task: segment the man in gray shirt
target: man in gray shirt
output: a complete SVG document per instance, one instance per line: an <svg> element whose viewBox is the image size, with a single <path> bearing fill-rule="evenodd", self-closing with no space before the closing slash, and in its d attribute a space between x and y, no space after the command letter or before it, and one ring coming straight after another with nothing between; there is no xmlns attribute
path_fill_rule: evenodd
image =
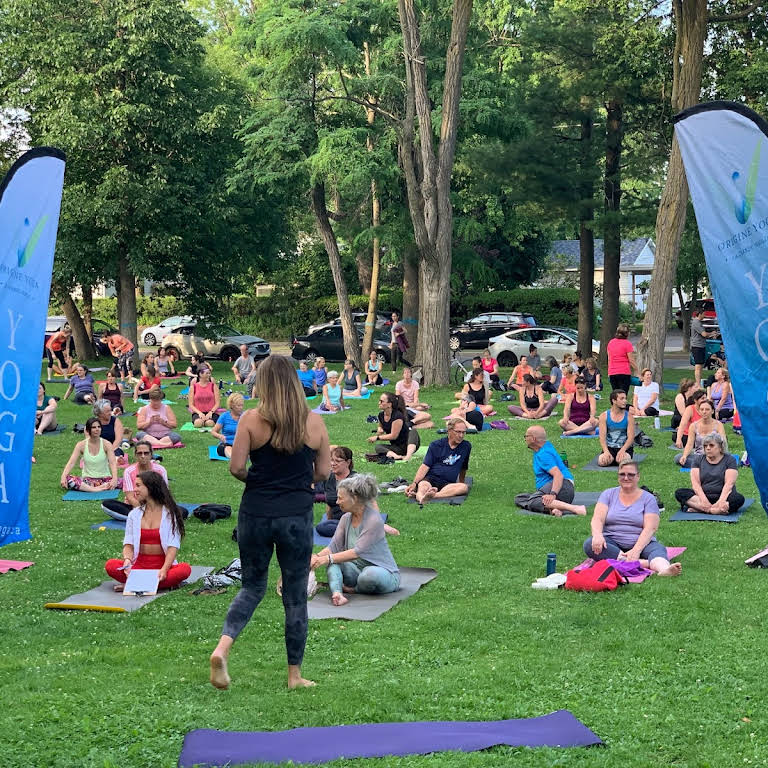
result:
<svg viewBox="0 0 768 768"><path fill-rule="evenodd" d="M695 308L692 313L692 317L690 325L690 348L695 367L695 381L698 387L701 381L702 368L706 361L706 339L717 334L705 331L700 317L701 311Z"/></svg>
<svg viewBox="0 0 768 768"><path fill-rule="evenodd" d="M249 354L247 345L243 344L240 347L241 356L237 358L232 368L232 370L235 376L237 383L244 384L249 395L253 384L253 380L256 368L254 358Z"/></svg>

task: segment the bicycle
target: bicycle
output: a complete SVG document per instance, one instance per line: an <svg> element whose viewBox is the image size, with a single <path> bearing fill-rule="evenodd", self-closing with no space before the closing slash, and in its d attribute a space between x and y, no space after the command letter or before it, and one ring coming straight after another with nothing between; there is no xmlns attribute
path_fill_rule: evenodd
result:
<svg viewBox="0 0 768 768"><path fill-rule="evenodd" d="M461 389L465 383L466 377L470 374L471 369L466 367L458 357L459 349L453 351L452 359L450 365L449 377L453 385ZM421 384L423 378L422 365L416 364L411 366L412 375L414 380Z"/></svg>

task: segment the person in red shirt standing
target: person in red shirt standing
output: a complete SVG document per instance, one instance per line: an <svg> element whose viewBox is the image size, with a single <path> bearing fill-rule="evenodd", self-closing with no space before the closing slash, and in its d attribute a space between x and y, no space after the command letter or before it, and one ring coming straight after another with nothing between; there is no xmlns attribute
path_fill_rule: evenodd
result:
<svg viewBox="0 0 768 768"><path fill-rule="evenodd" d="M123 383L131 374L131 362L134 355L134 347L133 343L118 333L108 333L103 338L109 348L121 377Z"/></svg>
<svg viewBox="0 0 768 768"><path fill-rule="evenodd" d="M45 352L48 359L47 380L52 381L52 374L63 377L68 375L71 364L71 358L69 354L69 343L71 336L71 330L68 326L51 335L45 345ZM54 361L54 356L60 364L57 366Z"/></svg>
<svg viewBox="0 0 768 768"><path fill-rule="evenodd" d="M608 374L612 390L622 389L626 394L630 391L632 370L637 371L638 366L635 357L634 345L628 340L629 330L628 324L622 323L617 326L615 338L608 342L607 346L608 364Z"/></svg>

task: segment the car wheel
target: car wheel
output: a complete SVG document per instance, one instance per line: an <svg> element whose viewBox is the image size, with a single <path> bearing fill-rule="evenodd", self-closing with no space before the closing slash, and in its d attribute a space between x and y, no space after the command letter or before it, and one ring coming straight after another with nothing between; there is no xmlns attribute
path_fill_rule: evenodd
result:
<svg viewBox="0 0 768 768"><path fill-rule="evenodd" d="M497 359L499 366L504 367L515 367L518 363L517 357L513 352L505 351L500 353Z"/></svg>
<svg viewBox="0 0 768 768"><path fill-rule="evenodd" d="M383 364L387 364L389 361L389 356L385 352L377 350L376 353L377 361Z"/></svg>
<svg viewBox="0 0 768 768"><path fill-rule="evenodd" d="M309 363L314 363L317 357L318 357L318 353L314 349L310 348L304 354L302 358L305 361Z"/></svg>
<svg viewBox="0 0 768 768"><path fill-rule="evenodd" d="M461 342L459 337L453 334L449 339L449 348L451 351L455 351L459 350L461 346Z"/></svg>
<svg viewBox="0 0 768 768"><path fill-rule="evenodd" d="M176 362L181 359L182 356L180 352L176 347L172 346L168 346L166 349L169 357L173 358L175 363Z"/></svg>
<svg viewBox="0 0 768 768"><path fill-rule="evenodd" d="M157 346L157 341L156 336L152 333L146 333L143 340L146 346Z"/></svg>
<svg viewBox="0 0 768 768"><path fill-rule="evenodd" d="M234 361L241 355L238 349L232 346L225 346L221 351L219 355L219 359L223 361Z"/></svg>

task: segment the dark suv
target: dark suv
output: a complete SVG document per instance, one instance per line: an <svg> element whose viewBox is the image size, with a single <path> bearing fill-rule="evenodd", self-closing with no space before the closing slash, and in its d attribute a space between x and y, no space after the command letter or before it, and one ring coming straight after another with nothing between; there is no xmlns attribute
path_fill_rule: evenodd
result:
<svg viewBox="0 0 768 768"><path fill-rule="evenodd" d="M696 307L701 313L700 317L703 326L706 331L713 331L719 334L720 330L713 298L706 299L700 299L696 301ZM682 329L683 325L682 314L681 310L677 310L675 317L678 328ZM691 303L689 300L685 305L686 310L691 309Z"/></svg>
<svg viewBox="0 0 768 768"><path fill-rule="evenodd" d="M488 346L489 339L511 330L537 325L535 318L530 315L518 312L487 312L476 316L451 329L450 333L449 344L450 349L454 351L461 348L471 348L482 349Z"/></svg>

